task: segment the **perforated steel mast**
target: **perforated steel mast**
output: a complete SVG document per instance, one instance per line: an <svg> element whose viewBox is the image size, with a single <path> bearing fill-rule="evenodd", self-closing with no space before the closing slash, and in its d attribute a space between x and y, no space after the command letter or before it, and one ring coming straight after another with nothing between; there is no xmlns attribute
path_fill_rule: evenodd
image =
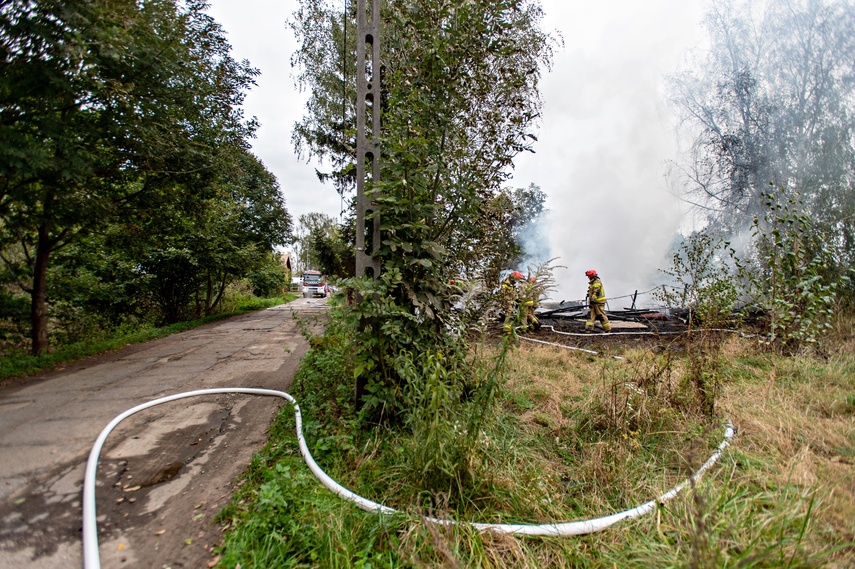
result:
<svg viewBox="0 0 855 569"><path fill-rule="evenodd" d="M380 273L380 262L374 255L380 248L380 219L373 203L366 197L366 183L374 184L380 180L380 149L379 145L381 104L380 49L380 0L357 0L357 56L356 89L357 94L356 115L357 136L356 143L357 193L356 210L356 246L355 257L357 277L368 275L376 279Z"/></svg>

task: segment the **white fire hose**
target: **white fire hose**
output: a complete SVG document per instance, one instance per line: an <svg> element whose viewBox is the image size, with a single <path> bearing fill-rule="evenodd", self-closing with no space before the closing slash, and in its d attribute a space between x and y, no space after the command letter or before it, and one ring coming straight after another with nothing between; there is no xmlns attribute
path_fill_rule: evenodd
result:
<svg viewBox="0 0 855 569"><path fill-rule="evenodd" d="M302 420L299 406L291 395L282 391L253 388L216 388L191 391L155 399L127 410L112 420L100 433L89 455L84 479L83 500L83 548L85 569L101 569L97 530L95 484L100 452L108 435L118 424L131 415L148 408L175 400L202 395L238 393L283 397L294 406L297 438L302 456L312 472L324 486L339 496L354 503L367 512L391 515L399 512L395 509L379 504L358 495L340 485L326 474L316 463L309 450L302 432ZM731 442L734 432L732 424L728 421L722 442L705 463L688 479L659 497L634 508L599 518L569 522L542 524L501 524L460 522L430 518L425 518L433 523L444 524L466 523L479 530L521 535L546 536L562 536L581 535L600 531L624 519L634 518L650 512L659 504L673 498L687 485L694 482L719 459L723 451Z"/></svg>

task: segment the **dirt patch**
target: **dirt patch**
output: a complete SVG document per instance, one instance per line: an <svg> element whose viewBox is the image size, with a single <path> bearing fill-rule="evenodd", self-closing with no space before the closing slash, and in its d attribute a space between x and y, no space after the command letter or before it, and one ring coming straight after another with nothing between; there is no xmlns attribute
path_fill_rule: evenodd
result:
<svg viewBox="0 0 855 569"><path fill-rule="evenodd" d="M204 567L212 560L213 550L221 541L222 529L212 518L229 502L236 480L250 460L253 452L265 442L265 433L246 427L245 423L257 416L272 416L280 402L272 398L238 401L236 397L226 396L209 415L204 424L170 432L145 454L124 459L116 458L103 462L100 468L97 507L100 519L99 532L103 562L115 566L124 563L136 564L142 562L149 567Z"/></svg>

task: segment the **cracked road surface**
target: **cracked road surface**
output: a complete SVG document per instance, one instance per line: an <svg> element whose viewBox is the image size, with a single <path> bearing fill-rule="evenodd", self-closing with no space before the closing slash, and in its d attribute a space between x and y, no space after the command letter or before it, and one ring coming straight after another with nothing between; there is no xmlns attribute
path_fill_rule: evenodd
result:
<svg viewBox="0 0 855 569"><path fill-rule="evenodd" d="M326 309L326 299L299 299L288 304L224 320L147 343L128 346L116 352L92 358L38 376L5 382L0 388L0 568L37 568L82 567L81 520L82 485L88 453L101 430L118 414L141 403L175 393L204 388L249 387L287 390L307 345L298 328L298 320L318 324ZM102 567L170 568L207 566L222 533L212 517L228 503L238 477L266 439L267 427L283 402L281 398L224 394L178 400L141 411L122 422L105 441L97 476L97 509Z"/></svg>

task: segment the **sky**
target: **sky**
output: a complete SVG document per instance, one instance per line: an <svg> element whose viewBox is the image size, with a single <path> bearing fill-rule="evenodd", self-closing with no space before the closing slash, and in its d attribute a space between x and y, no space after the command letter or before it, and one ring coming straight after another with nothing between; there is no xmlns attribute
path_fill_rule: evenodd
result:
<svg viewBox="0 0 855 569"><path fill-rule="evenodd" d="M557 290L552 295L555 300L583 299L587 287L584 271L593 268L601 275L614 310L630 305L631 301L617 297L644 291L665 280L657 270L667 266L668 253L678 231L686 226L687 210L667 174L669 161L679 157L675 114L665 100L665 76L678 70L686 52L703 41L702 21L705 3L700 0L615 0L594 3L575 0L541 0L545 13L544 30L561 34L565 46L557 48L552 72L545 72L540 83L544 106L534 154L518 155L509 186L523 188L534 182L547 194L548 215L536 240L539 258L555 258ZM251 147L280 182L288 209L296 221L301 214L318 211L337 217L343 204L332 186L321 184L314 173L318 165L297 159L291 141L292 125L303 116L307 94L297 91L289 58L297 44L285 23L297 6L296 0L211 0L210 14L223 26L237 60L247 59L262 72L244 104L245 115L257 117L261 126Z"/></svg>

